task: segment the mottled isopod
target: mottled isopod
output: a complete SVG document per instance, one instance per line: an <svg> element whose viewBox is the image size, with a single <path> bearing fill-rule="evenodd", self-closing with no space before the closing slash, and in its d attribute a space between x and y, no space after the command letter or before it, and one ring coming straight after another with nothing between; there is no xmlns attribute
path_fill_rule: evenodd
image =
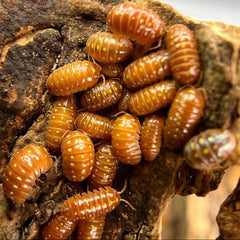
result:
<svg viewBox="0 0 240 240"><path fill-rule="evenodd" d="M193 87L188 87L179 91L176 96L169 110L167 118L165 123L164 130L164 141L165 145L171 149L176 149L181 147L190 139L197 124L201 116L202 116L205 104L204 98L200 90Z"/></svg>
<svg viewBox="0 0 240 240"><path fill-rule="evenodd" d="M63 161L63 171L66 177L71 181L82 181L87 178L90 174L92 170L94 163L94 147L92 142L89 136L85 132L79 131L73 131L66 134L62 141L62 148L61 146Z"/></svg>
<svg viewBox="0 0 240 240"><path fill-rule="evenodd" d="M118 81L111 79L110 80L106 80L102 82L100 82L95 86L87 91L85 91L81 97L80 102L82 107L87 110L93 112L95 112L106 108L113 105L118 101L121 96L122 90L122 86Z"/></svg>
<svg viewBox="0 0 240 240"><path fill-rule="evenodd" d="M159 116L155 114L145 117L142 126L140 138L140 147L142 154L143 158L148 161L150 161L154 160L157 156L159 154L162 141L162 132L164 123L163 119Z"/></svg>
<svg viewBox="0 0 240 240"><path fill-rule="evenodd" d="M133 46L131 42L128 38L110 33L104 32L98 32L92 35L91 35L86 44L86 49L89 55L94 59L100 62L109 63L117 63L125 61L131 54L133 50Z"/></svg>
<svg viewBox="0 0 240 240"><path fill-rule="evenodd" d="M51 114L49 118L48 125L46 131L45 140L46 138L46 144L49 149L54 152L58 152L61 151L61 145L62 137L67 130L74 130L74 121L76 117L77 105L77 101L75 96L73 95L69 95L71 96L61 97L56 101L54 102L53 107L51 110Z"/></svg>
<svg viewBox="0 0 240 240"><path fill-rule="evenodd" d="M190 29L188 29L185 25L179 24L174 24L168 31L166 40L167 48L170 58L169 64L170 63L171 70L176 81L181 84L193 84L198 80L200 72L200 63L197 45L195 38L193 34Z"/></svg>
<svg viewBox="0 0 240 240"><path fill-rule="evenodd" d="M178 88L178 86L175 81L165 80L160 82L144 88L136 92L131 95L128 101L129 110L138 116L150 114L160 109L168 106L173 100L177 92Z"/></svg>
<svg viewBox="0 0 240 240"><path fill-rule="evenodd" d="M77 222L75 221L70 220L70 219L59 212L58 212L50 218L46 224L45 223L42 229L42 239L45 240L55 240L66 239L73 231L77 225Z"/></svg>
<svg viewBox="0 0 240 240"><path fill-rule="evenodd" d="M9 162L4 175L3 180L3 188L4 192L13 202L18 203L22 203L30 196L32 192L33 186L35 184L35 180L42 174L46 172L50 169L52 165L52 161L49 154L45 148L32 144L30 144L23 148L18 152L13 155Z"/></svg>
<svg viewBox="0 0 240 240"><path fill-rule="evenodd" d="M121 65L116 63L100 63L98 64L102 67L101 72L103 75L111 78L116 78L121 76L123 70Z"/></svg>
<svg viewBox="0 0 240 240"><path fill-rule="evenodd" d="M97 150L95 154L95 161L93 169L89 177L88 178L88 185L90 189L90 190L99 188L100 187L111 186L115 176L117 169L119 161L113 150L113 147L110 142L103 142L102 144L97 147Z"/></svg>
<svg viewBox="0 0 240 240"><path fill-rule="evenodd" d="M128 3L119 4L112 8L109 12L107 17L107 21L110 31L116 34L126 36L140 44L145 45L150 45L155 42L159 41L161 37L162 37L166 30L165 26L158 15L154 12L146 8L128 2Z"/></svg>
<svg viewBox="0 0 240 240"><path fill-rule="evenodd" d="M184 156L187 163L192 167L198 169L215 169L220 168L222 163L226 161L235 148L237 143L234 135L230 131L222 129L208 129L193 137L188 141L184 147Z"/></svg>
<svg viewBox="0 0 240 240"><path fill-rule="evenodd" d="M82 112L77 116L75 124L77 128L82 130L86 132L90 137L100 139L110 139L111 135L112 127L112 122L108 117L104 117L97 114L86 112Z"/></svg>
<svg viewBox="0 0 240 240"><path fill-rule="evenodd" d="M141 154L139 142L139 135L141 130L141 126L139 120L134 116L130 114L126 113L116 119L113 124L112 135L112 141L113 149L120 161L126 164L130 164L135 165L139 163L141 159Z"/></svg>
<svg viewBox="0 0 240 240"><path fill-rule="evenodd" d="M101 69L101 66L89 61L85 60L83 61L74 62L66 65L55 70L48 78L46 84L48 90L50 94L58 96L65 96L70 95L76 92L85 90L90 88L94 86L97 82L101 75L100 73Z"/></svg>
<svg viewBox="0 0 240 240"><path fill-rule="evenodd" d="M133 90L139 89L146 86L163 79L170 75L169 58L168 52L164 50L160 50L158 51L150 54L143 57L139 58L131 63L124 69L122 77L123 82L128 89Z"/></svg>

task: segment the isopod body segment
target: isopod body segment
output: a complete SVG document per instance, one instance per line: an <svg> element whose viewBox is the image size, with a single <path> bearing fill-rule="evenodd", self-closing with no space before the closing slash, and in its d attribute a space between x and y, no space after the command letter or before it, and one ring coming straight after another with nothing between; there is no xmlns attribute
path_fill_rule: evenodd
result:
<svg viewBox="0 0 240 240"><path fill-rule="evenodd" d="M184 153L185 161L192 167L198 169L215 169L220 168L222 163L226 161L235 148L237 143L235 137L229 130L225 129L209 129L204 131L199 134L194 136L188 141L184 147Z"/></svg>
<svg viewBox="0 0 240 240"><path fill-rule="evenodd" d="M13 202L18 203L22 203L30 196L32 192L32 188L35 183L35 180L42 174L46 172L50 169L52 165L52 161L49 154L45 148L38 146L34 144L31 144L26 146L13 155L8 164L3 178L3 188L4 192Z"/></svg>
<svg viewBox="0 0 240 240"><path fill-rule="evenodd" d="M142 126L140 138L140 146L142 155L145 160L150 161L154 160L160 152L160 148L162 143L162 134L164 123L163 118L157 115L158 114L154 114L146 117L144 119Z"/></svg>
<svg viewBox="0 0 240 240"><path fill-rule="evenodd" d="M112 78L116 78L121 76L122 74L122 70L123 70L121 65L116 63L99 63L99 65L100 65L102 69L101 68L101 73L105 76Z"/></svg>
<svg viewBox="0 0 240 240"><path fill-rule="evenodd" d="M77 101L75 96L73 95L69 95L71 96L61 97L56 101L54 102L53 107L51 110L51 114L48 121L48 126L47 126L45 138L47 147L53 152L57 152L61 151L61 143L62 137L66 131L70 130L70 131L74 130L74 122L76 117L77 105Z"/></svg>
<svg viewBox="0 0 240 240"><path fill-rule="evenodd" d="M82 130L84 131L91 137L99 139L110 139L111 137L112 126L112 122L108 117L104 117L94 113L86 112L81 112L77 117L75 123L77 128Z"/></svg>
<svg viewBox="0 0 240 240"><path fill-rule="evenodd" d="M65 96L70 95L76 92L86 90L92 87L96 84L98 80L101 76L100 72L102 67L90 61L85 60L81 61L70 63L53 71L48 78L46 84L48 90L50 94L58 96Z"/></svg>
<svg viewBox="0 0 240 240"><path fill-rule="evenodd" d="M94 217L102 216L116 208L119 204L121 199L119 194L113 188L109 187L105 187L103 188L99 188L98 190L94 189L93 191L89 191L86 193L78 194L72 197L71 197L64 202L61 208L61 213L68 217L73 221L86 219L90 219Z"/></svg>
<svg viewBox="0 0 240 240"><path fill-rule="evenodd" d="M160 50L158 51L150 54L143 57L139 58L131 63L124 69L122 77L122 80L125 85L128 89L133 90L139 89L158 81L158 80L162 80L166 78L166 77L170 75L169 56L166 50Z"/></svg>
<svg viewBox="0 0 240 240"><path fill-rule="evenodd" d="M129 110L138 116L141 116L153 113L156 111L166 107L171 104L177 92L178 88L178 86L175 81L166 80L162 80L164 81L159 82L135 92L131 95L128 101Z"/></svg>
<svg viewBox="0 0 240 240"><path fill-rule="evenodd" d="M100 240L102 239L102 235L105 223L105 216L97 216L99 217L94 217L90 219L80 220L78 225L77 236L77 240L91 239L92 240Z"/></svg>
<svg viewBox="0 0 240 240"><path fill-rule="evenodd" d="M169 110L167 118L165 122L164 131L164 141L165 145L171 149L176 149L181 147L190 139L197 124L203 113L204 108L205 104L204 98L200 90L194 87L186 87L179 91L173 101Z"/></svg>
<svg viewBox="0 0 240 240"><path fill-rule="evenodd" d="M103 81L97 84L92 88L87 91L85 91L81 97L80 102L82 107L87 110L91 112L95 112L106 108L113 105L118 101L121 96L122 90L122 86L118 81L111 79Z"/></svg>
<svg viewBox="0 0 240 240"><path fill-rule="evenodd" d="M107 18L108 27L110 30L112 32L119 35L123 35L129 37L131 40L143 45L150 45L153 43L158 41L162 37L166 30L166 28L164 24L158 15L154 12L146 8L137 5L132 3L122 3L124 4L119 4L112 8L109 12Z"/></svg>
<svg viewBox="0 0 240 240"><path fill-rule="evenodd" d="M112 135L112 141L113 149L116 155L122 163L128 164L135 165L139 163L141 159L141 154L139 142L139 135L141 130L141 126L139 121L137 117L136 117L131 114L126 113L116 119L113 124Z"/></svg>
<svg viewBox="0 0 240 240"><path fill-rule="evenodd" d="M86 44L86 49L89 55L94 59L100 62L107 63L117 63L125 61L131 54L133 50L133 46L130 40L126 37L105 32L98 32L92 35L91 35Z"/></svg>
<svg viewBox="0 0 240 240"><path fill-rule="evenodd" d="M198 80L200 72L200 61L196 41L194 36L190 29L186 26L181 24L176 24L169 28L167 35L166 42L168 52L170 57L170 61L169 61L172 73L174 78L178 83L182 85L195 83Z"/></svg>
<svg viewBox="0 0 240 240"><path fill-rule="evenodd" d="M82 181L87 178L90 174L92 170L94 163L94 147L92 142L89 136L85 132L79 131L73 131L66 134L62 141L61 152L62 150L63 166L63 171L66 177L71 181Z"/></svg>
<svg viewBox="0 0 240 240"><path fill-rule="evenodd" d="M104 142L98 146L95 155L95 161L93 169L89 177L88 178L88 185L90 190L100 188L100 187L111 186L115 176L117 169L119 161L113 150L113 146L110 142L106 141L107 142Z"/></svg>
<svg viewBox="0 0 240 240"><path fill-rule="evenodd" d="M75 221L70 220L70 219L59 212L58 212L49 219L47 223L45 223L42 229L42 239L45 240L55 240L66 239L73 231L77 225L77 222Z"/></svg>

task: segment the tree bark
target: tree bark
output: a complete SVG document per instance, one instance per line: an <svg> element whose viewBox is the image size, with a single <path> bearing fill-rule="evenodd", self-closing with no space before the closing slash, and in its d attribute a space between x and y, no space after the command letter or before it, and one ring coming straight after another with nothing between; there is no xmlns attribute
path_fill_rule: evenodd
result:
<svg viewBox="0 0 240 240"><path fill-rule="evenodd" d="M0 35L1 67L0 106L0 160L0 181L8 161L13 153L27 144L34 143L45 146L45 132L49 109L55 98L46 92L45 82L52 69L74 61L86 59L85 43L92 33L107 30L106 21L107 12L119 1L59 0L47 0L43 1L21 0L15 1L3 0L0 4L0 20L2 28ZM138 165L133 167L120 164L113 186L120 191L127 179L127 188L121 196L132 204L136 208L135 212L127 205L122 203L114 211L107 215L103 239L156 239L161 237L161 221L162 215L169 201L177 194L184 195L195 194L199 196L204 196L210 191L217 189L225 170L205 171L194 170L185 163L182 154L182 149L174 152L163 146L157 159L152 162L142 162ZM239 164L240 154L240 108L238 102L240 90L240 53L239 48L240 28L222 23L216 22L199 22L181 15L170 6L154 0L136 0L138 4L153 10L160 15L167 28L176 23L182 23L186 25L193 31L198 43L201 64L202 78L201 88L206 92L207 99L204 114L196 132L211 128L218 128L227 123L238 140L238 146L228 161L234 164ZM36 233L36 239L40 239L40 228L49 218L53 214L59 211L62 203L66 198L66 187L68 183L62 172L61 163L61 156L56 156L52 169L36 183L36 188L32 196L23 204L14 204L4 196L1 183L0 188L0 239L28 239ZM224 203L220 210L218 217L218 222L221 234L219 239L225 239L231 236L240 236L239 223L239 183L234 192Z"/></svg>

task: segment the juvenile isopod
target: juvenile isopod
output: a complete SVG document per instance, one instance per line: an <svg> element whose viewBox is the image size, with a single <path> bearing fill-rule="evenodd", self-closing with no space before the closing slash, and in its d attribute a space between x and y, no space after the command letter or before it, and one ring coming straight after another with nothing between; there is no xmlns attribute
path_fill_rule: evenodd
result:
<svg viewBox="0 0 240 240"><path fill-rule="evenodd" d="M111 137L112 126L112 122L108 117L104 117L100 115L93 113L85 112L81 112L77 117L75 123L77 128L82 130L86 132L90 137L101 139L110 139Z"/></svg>
<svg viewBox="0 0 240 240"><path fill-rule="evenodd" d="M128 3L119 4L112 8L109 12L107 17L107 21L110 31L116 34L126 36L130 38L131 40L143 45L150 45L155 42L159 41L160 39L166 31L166 27L158 15L154 12L146 8L128 2Z"/></svg>
<svg viewBox="0 0 240 240"><path fill-rule="evenodd" d="M150 54L143 57L139 58L131 63L124 69L122 77L123 82L128 89L133 90L139 89L163 79L170 75L169 58L168 52L164 50L160 50L158 51Z"/></svg>
<svg viewBox="0 0 240 240"><path fill-rule="evenodd" d="M198 169L215 169L220 168L222 163L226 161L235 148L237 143L235 137L229 130L219 129L208 129L193 137L188 141L184 147L184 156L187 163L192 167Z"/></svg>
<svg viewBox="0 0 240 240"><path fill-rule="evenodd" d="M66 131L70 130L74 130L74 122L76 117L77 105L77 101L75 96L73 95L69 95L71 96L61 97L56 101L54 102L53 107L51 110L51 114L49 118L48 124L45 137L47 147L53 152L57 152L61 151L61 143L62 137Z"/></svg>
<svg viewBox="0 0 240 240"><path fill-rule="evenodd" d="M167 118L165 122L164 131L164 141L165 145L171 149L176 149L181 147L190 139L197 124L201 116L202 116L205 104L204 98L200 90L193 87L186 87L178 92L169 110Z"/></svg>
<svg viewBox="0 0 240 240"><path fill-rule="evenodd" d="M111 79L110 80L106 80L102 82L100 82L92 88L87 91L85 91L81 97L80 102L82 107L87 110L93 112L95 112L106 108L113 105L118 101L121 96L122 90L122 86L118 81Z"/></svg>
<svg viewBox="0 0 240 240"><path fill-rule="evenodd" d="M131 42L128 38L110 33L104 32L98 32L92 35L91 35L86 44L86 49L89 55L94 59L100 62L107 63L117 63L125 61L131 54L133 50L133 46Z"/></svg>
<svg viewBox="0 0 240 240"><path fill-rule="evenodd" d="M139 135L141 130L141 126L139 120L134 116L130 114L126 113L116 119L113 124L112 135L112 143L114 152L121 162L128 164L135 165L139 163L141 159L141 154L139 142Z"/></svg>
<svg viewBox="0 0 240 240"><path fill-rule="evenodd" d="M87 178L90 174L92 170L94 163L94 147L92 142L89 136L85 132L79 131L73 131L67 133L63 139L61 148L63 161L63 171L66 177L71 181L82 181Z"/></svg>
<svg viewBox="0 0 240 240"><path fill-rule="evenodd" d="M115 176L117 169L119 161L113 150L113 145L109 142L103 142L102 144L98 146L95 155L95 161L93 169L89 177L88 178L88 185L90 189L90 190L99 188L100 187L111 186Z"/></svg>
<svg viewBox="0 0 240 240"><path fill-rule="evenodd" d="M78 194L72 197L71 197L64 202L61 208L61 213L69 218L73 221L83 220L86 219L90 219L93 217L97 217L102 216L116 208L119 204L121 199L120 196L117 191L110 187L105 187L103 188L99 188L98 190L94 189L93 191L89 191L86 193Z"/></svg>
<svg viewBox="0 0 240 240"><path fill-rule="evenodd" d="M59 212L58 212L50 218L46 224L45 223L42 229L42 239L45 240L56 240L65 239L69 236L70 236L73 231L77 225L77 222L75 221L70 220L70 219Z"/></svg>
<svg viewBox="0 0 240 240"><path fill-rule="evenodd" d="M174 98L177 92L178 88L178 86L175 81L165 80L158 83L156 83L152 85L139 90L131 95L128 101L129 110L133 113L139 116L150 114L154 112L170 105Z"/></svg>
<svg viewBox="0 0 240 240"><path fill-rule="evenodd" d="M116 63L99 63L99 65L100 65L102 69L101 68L101 73L105 76L112 78L116 78L121 76L123 70L121 65Z"/></svg>
<svg viewBox="0 0 240 240"><path fill-rule="evenodd" d="M50 169L52 165L52 161L49 154L45 148L32 144L30 144L23 148L18 152L13 155L8 164L3 178L3 188L4 192L13 202L18 203L22 203L30 196L32 192L33 186L35 184L35 180L42 174L46 172Z"/></svg>
<svg viewBox="0 0 240 240"><path fill-rule="evenodd" d="M132 92L127 89L124 88L122 92L122 94L119 100L118 105L118 110L119 112L124 111L126 111L124 112L128 111L128 101L132 93Z"/></svg>
<svg viewBox="0 0 240 240"><path fill-rule="evenodd" d="M78 225L77 236L77 240L83 240L87 239L96 240L101 240L105 223L105 215L101 215L103 216L94 217L90 219L80 220Z"/></svg>
<svg viewBox="0 0 240 240"><path fill-rule="evenodd" d="M101 76L100 72L102 67L90 61L85 60L83 61L74 62L66 65L55 70L48 78L46 84L48 90L50 94L58 96L65 96L70 95L76 92L86 90L92 87L96 84L98 80Z"/></svg>
<svg viewBox="0 0 240 240"><path fill-rule="evenodd" d="M182 84L193 84L198 80L200 72L200 63L197 45L195 38L193 34L190 29L184 25L180 24L174 24L169 30L167 34L166 43L168 52L170 57L170 61L169 61L172 73L174 78L178 83Z"/></svg>
<svg viewBox="0 0 240 240"><path fill-rule="evenodd" d="M140 146L142 155L145 160L150 161L154 160L157 156L159 154L162 141L162 132L164 124L163 119L159 116L155 114L145 117L142 126L140 138Z"/></svg>

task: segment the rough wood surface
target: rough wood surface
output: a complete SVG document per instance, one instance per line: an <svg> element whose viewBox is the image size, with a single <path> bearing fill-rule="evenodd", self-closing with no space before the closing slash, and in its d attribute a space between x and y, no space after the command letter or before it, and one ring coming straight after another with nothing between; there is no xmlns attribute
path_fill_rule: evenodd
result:
<svg viewBox="0 0 240 240"><path fill-rule="evenodd" d="M57 0L36 1L28 0L21 0L15 1L3 0L0 4L0 22L2 27L0 34L1 67L0 106L0 155L1 159L0 170L1 176L12 153L29 143L33 142L45 146L44 135L49 108L55 98L46 93L45 82L53 67L60 66L73 61L86 59L85 42L92 33L106 30L106 16L109 9L119 1ZM135 167L120 165L113 187L119 190L123 187L125 179L128 183L127 188L122 197L130 202L135 207L136 211L121 203L119 207L107 216L103 239L155 239L161 236L161 217L168 203L175 194L185 195L192 194L202 196L217 188L225 171L223 170L208 172L194 170L186 165L183 160L181 151L171 151L163 146L158 158L152 162L142 162ZM205 89L207 97L207 106L197 132L210 127L220 127L228 121L231 128L240 143L240 120L239 104L237 109L237 101L239 97L240 79L240 53L239 48L240 28L216 22L198 22L185 17L169 6L153 0L138 0L137 3L153 10L160 15L167 28L176 23L186 24L194 33L197 39L200 54L202 73L202 82L201 87ZM34 232L38 232L39 226L46 222L50 216L58 211L62 203L66 198L66 190L68 182L62 173L61 162L61 156L57 156L52 169L37 182L37 186L32 197L22 205L15 205L5 197L0 184L0 239L28 239ZM235 229L234 234L240 234L240 230L236 226L237 222L234 217L228 219L228 228L224 223L224 214L233 211L232 203L236 203L234 196L239 197L239 186L224 204L219 213L218 220L222 239L226 239L231 233L231 229ZM231 159L235 163L239 163L240 149L239 144ZM35 239L40 238L39 233Z"/></svg>

